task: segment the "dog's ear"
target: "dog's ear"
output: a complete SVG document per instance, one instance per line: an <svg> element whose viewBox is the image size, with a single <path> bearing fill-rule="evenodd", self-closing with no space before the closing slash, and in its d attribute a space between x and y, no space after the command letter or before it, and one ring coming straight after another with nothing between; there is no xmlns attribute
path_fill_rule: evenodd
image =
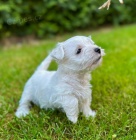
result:
<svg viewBox="0 0 136 140"><path fill-rule="evenodd" d="M59 61L63 59L64 57L64 53L63 44L62 43L58 43L56 47L51 53L51 55L53 58L54 59L57 61Z"/></svg>
<svg viewBox="0 0 136 140"><path fill-rule="evenodd" d="M87 37L90 39L92 39L92 36L90 35Z"/></svg>

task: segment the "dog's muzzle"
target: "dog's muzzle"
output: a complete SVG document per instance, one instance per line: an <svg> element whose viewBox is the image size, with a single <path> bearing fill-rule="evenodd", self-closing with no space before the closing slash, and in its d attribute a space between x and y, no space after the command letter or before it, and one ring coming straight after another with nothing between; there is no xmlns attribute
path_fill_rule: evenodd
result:
<svg viewBox="0 0 136 140"><path fill-rule="evenodd" d="M95 60L93 64L95 64L101 59L101 55L99 58Z"/></svg>

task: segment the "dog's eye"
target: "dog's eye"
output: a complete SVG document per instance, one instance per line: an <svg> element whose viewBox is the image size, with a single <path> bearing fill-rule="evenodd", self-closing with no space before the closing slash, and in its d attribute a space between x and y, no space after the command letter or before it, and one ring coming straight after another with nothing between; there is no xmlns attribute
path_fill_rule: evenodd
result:
<svg viewBox="0 0 136 140"><path fill-rule="evenodd" d="M79 48L76 53L76 54L80 54L81 52L81 48Z"/></svg>

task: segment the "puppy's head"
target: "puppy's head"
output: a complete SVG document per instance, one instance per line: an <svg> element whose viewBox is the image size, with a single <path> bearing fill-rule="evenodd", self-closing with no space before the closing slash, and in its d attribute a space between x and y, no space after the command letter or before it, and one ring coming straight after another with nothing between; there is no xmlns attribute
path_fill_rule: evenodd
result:
<svg viewBox="0 0 136 140"><path fill-rule="evenodd" d="M75 36L61 43L58 43L57 47L52 51L51 56L61 65L68 68L68 69L78 71L88 70L92 70L97 67L101 63L102 59L102 55L103 57L105 55L104 50L99 47L92 41L90 37L80 36Z"/></svg>

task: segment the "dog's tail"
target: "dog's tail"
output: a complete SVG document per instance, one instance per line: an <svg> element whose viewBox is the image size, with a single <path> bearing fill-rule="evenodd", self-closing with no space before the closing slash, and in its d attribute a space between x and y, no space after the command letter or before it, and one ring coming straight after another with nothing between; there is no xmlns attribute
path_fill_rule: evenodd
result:
<svg viewBox="0 0 136 140"><path fill-rule="evenodd" d="M38 67L37 70L47 70L52 60L52 59L51 55L48 55L42 62Z"/></svg>

